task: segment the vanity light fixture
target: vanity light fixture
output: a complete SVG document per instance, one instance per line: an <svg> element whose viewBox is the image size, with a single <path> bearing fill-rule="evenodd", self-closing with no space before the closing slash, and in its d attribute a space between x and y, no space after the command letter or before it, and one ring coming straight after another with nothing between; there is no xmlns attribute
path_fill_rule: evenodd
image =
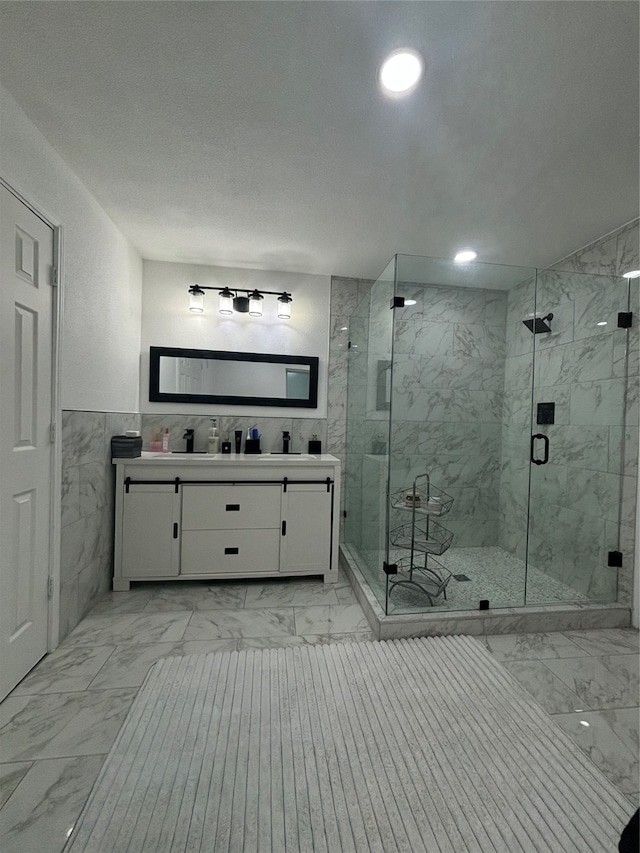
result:
<svg viewBox="0 0 640 853"><path fill-rule="evenodd" d="M290 319L292 298L291 293L281 292L252 290L224 287L214 287L194 284L189 287L189 311L200 314L204 312L204 291L209 290L217 291L219 295L219 313L228 316L237 313L248 313L252 316L260 318L263 314L263 302L265 294L277 296L277 314L280 319Z"/></svg>
<svg viewBox="0 0 640 853"><path fill-rule="evenodd" d="M417 300L413 299L405 299L404 304L405 308L407 306L411 306L417 304Z"/></svg>
<svg viewBox="0 0 640 853"><path fill-rule="evenodd" d="M470 262L476 259L477 254L474 250L470 249L465 249L460 251L455 255L454 260L455 263L462 264Z"/></svg>
<svg viewBox="0 0 640 853"><path fill-rule="evenodd" d="M629 279L637 278L640 277L640 270L636 269L637 270L631 270L627 272L623 273L623 277Z"/></svg>

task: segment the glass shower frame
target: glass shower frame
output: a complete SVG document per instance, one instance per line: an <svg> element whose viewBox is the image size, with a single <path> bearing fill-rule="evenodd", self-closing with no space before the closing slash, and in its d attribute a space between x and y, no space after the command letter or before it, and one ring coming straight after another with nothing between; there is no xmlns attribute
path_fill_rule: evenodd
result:
<svg viewBox="0 0 640 853"><path fill-rule="evenodd" d="M347 405L345 544L387 614L616 600L617 572L607 564L610 552L619 552L624 463L629 337L618 325L618 313L630 310L630 289L628 280L582 273L485 264L456 265L452 261L396 255L351 316ZM523 321L541 320L551 312L550 331L532 332ZM427 494L412 501L416 477L428 474ZM537 404L555 402L555 424L536 423L550 414ZM544 459L546 441L552 447L546 465L530 461ZM415 590L396 582L418 579Z"/></svg>

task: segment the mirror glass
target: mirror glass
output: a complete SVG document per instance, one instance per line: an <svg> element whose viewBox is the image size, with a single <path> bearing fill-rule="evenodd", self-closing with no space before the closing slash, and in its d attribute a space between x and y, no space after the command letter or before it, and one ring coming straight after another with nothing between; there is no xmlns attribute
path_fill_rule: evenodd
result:
<svg viewBox="0 0 640 853"><path fill-rule="evenodd" d="M217 403L317 408L318 357L288 356L172 348L150 347L150 401L167 402Z"/></svg>

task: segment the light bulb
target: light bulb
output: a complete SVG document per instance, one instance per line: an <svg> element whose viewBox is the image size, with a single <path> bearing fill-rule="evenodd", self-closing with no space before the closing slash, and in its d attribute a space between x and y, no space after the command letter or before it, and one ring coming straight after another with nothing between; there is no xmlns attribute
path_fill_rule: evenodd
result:
<svg viewBox="0 0 640 853"><path fill-rule="evenodd" d="M291 306L292 298L288 293L284 292L278 298L278 318L283 319L291 319Z"/></svg>
<svg viewBox="0 0 640 853"><path fill-rule="evenodd" d="M190 290L189 310L194 313L198 313L199 314L204 312L204 292L199 289Z"/></svg>
<svg viewBox="0 0 640 853"><path fill-rule="evenodd" d="M261 317L263 313L262 302L264 297L255 289L253 292L249 294L249 312L250 316Z"/></svg>
<svg viewBox="0 0 640 853"><path fill-rule="evenodd" d="M233 294L228 288L224 288L220 293L219 300L219 313L226 315L233 315Z"/></svg>
<svg viewBox="0 0 640 853"><path fill-rule="evenodd" d="M421 56L416 52L410 49L399 49L391 53L383 63L379 72L379 82L384 92L392 95L407 94L416 87L422 75L424 64Z"/></svg>
<svg viewBox="0 0 640 853"><path fill-rule="evenodd" d="M474 260L477 256L477 254L474 250L468 249L459 251L454 258L454 262L461 264L463 263L467 263Z"/></svg>

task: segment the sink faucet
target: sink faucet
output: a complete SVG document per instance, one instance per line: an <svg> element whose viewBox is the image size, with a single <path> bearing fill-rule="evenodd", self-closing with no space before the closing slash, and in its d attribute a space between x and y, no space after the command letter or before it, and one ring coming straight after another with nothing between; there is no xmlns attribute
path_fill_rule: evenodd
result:
<svg viewBox="0 0 640 853"><path fill-rule="evenodd" d="M183 437L186 441L186 453L194 453L194 429L186 429Z"/></svg>

